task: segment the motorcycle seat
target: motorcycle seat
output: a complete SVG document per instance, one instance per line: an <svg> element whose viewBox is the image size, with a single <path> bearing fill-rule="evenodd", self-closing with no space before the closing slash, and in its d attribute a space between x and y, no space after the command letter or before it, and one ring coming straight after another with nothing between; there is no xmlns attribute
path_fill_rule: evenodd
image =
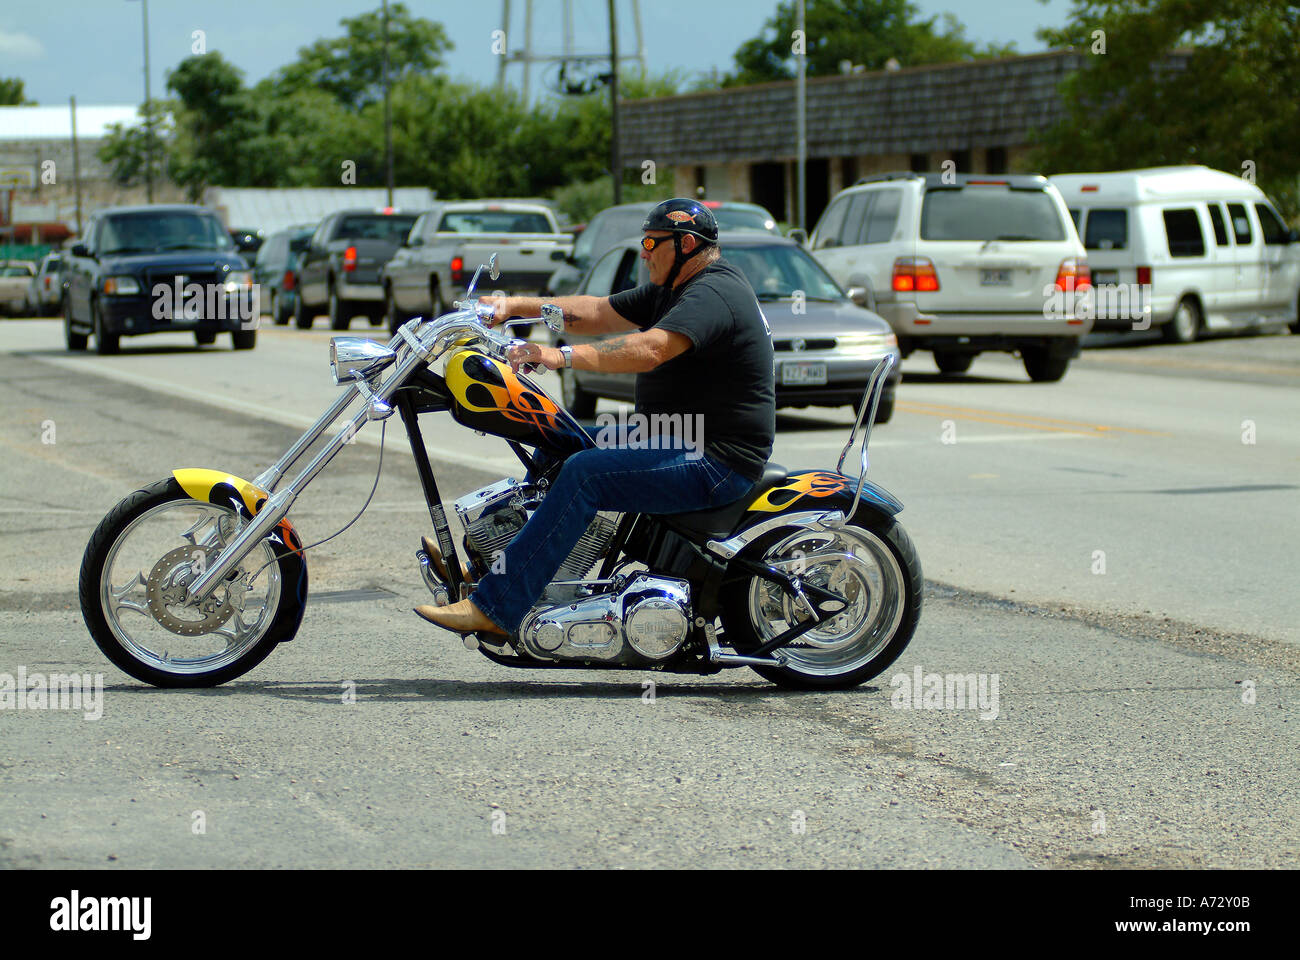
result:
<svg viewBox="0 0 1300 960"><path fill-rule="evenodd" d="M684 531L714 539L724 538L731 535L746 509L753 500L788 479L788 470L781 465L769 462L764 469L763 475L746 494L729 504L705 510L658 516L673 526Z"/></svg>

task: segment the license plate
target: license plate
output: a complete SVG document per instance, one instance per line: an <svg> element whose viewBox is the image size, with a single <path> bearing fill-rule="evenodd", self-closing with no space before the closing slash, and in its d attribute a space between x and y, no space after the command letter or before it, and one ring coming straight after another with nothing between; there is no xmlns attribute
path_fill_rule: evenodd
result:
<svg viewBox="0 0 1300 960"><path fill-rule="evenodd" d="M781 366L781 385L824 385L827 381L827 370L825 362L801 361L799 362L784 362Z"/></svg>
<svg viewBox="0 0 1300 960"><path fill-rule="evenodd" d="M1118 270L1094 270L1092 273L1092 281L1094 285L1110 285L1117 284L1119 279L1119 274Z"/></svg>
<svg viewBox="0 0 1300 960"><path fill-rule="evenodd" d="M981 285L986 286L1003 286L1010 285L1011 281L1011 269L985 269L981 271Z"/></svg>

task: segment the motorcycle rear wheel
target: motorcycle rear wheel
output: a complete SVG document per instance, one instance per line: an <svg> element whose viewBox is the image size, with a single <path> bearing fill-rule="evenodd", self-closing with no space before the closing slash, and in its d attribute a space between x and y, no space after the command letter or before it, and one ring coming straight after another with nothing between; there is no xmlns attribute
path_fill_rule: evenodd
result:
<svg viewBox="0 0 1300 960"><path fill-rule="evenodd" d="M907 532L891 517L861 508L853 521L838 530L818 533L790 528L774 531L749 546L741 556L757 562L794 561L785 571L797 574L801 579L845 596L850 602L844 611L775 651L784 661L784 666L751 668L774 684L790 689L819 690L852 688L880 674L898 658L909 643L918 624L922 602L923 578L919 558ZM722 592L724 641L742 654L755 649L808 617L778 585L759 577L740 576Z"/></svg>
<svg viewBox="0 0 1300 960"><path fill-rule="evenodd" d="M132 677L158 687L210 687L232 680L257 666L281 642L292 639L300 623L307 593L306 566L290 547L269 538L257 545L203 606L185 605L184 589L238 532L242 520L233 508L192 500L173 477L133 492L113 508L94 531L85 553L78 584L83 616L94 641L109 660Z"/></svg>

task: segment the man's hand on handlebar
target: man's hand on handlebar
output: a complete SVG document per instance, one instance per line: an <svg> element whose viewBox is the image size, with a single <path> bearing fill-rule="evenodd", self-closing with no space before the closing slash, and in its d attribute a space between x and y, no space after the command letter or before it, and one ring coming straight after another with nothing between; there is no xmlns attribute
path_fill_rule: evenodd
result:
<svg viewBox="0 0 1300 960"><path fill-rule="evenodd" d="M531 342L523 341L512 345L507 352L507 358L516 375L523 366L525 373L530 373L543 366L551 370L559 369L564 366L564 356L558 348L544 346Z"/></svg>
<svg viewBox="0 0 1300 960"><path fill-rule="evenodd" d="M523 315L512 309L512 298L505 296L484 295L478 298L480 319L483 324L489 328L498 327L507 321ZM489 317L483 317L483 307L490 307L493 314Z"/></svg>

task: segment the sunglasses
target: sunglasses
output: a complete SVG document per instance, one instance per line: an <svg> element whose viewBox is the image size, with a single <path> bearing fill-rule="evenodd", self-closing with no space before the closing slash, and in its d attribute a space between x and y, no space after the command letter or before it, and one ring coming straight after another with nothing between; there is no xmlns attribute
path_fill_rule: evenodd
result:
<svg viewBox="0 0 1300 960"><path fill-rule="evenodd" d="M644 237L641 241L642 247L648 252L653 252L660 244L671 240L673 236L671 233L669 236L659 237Z"/></svg>

